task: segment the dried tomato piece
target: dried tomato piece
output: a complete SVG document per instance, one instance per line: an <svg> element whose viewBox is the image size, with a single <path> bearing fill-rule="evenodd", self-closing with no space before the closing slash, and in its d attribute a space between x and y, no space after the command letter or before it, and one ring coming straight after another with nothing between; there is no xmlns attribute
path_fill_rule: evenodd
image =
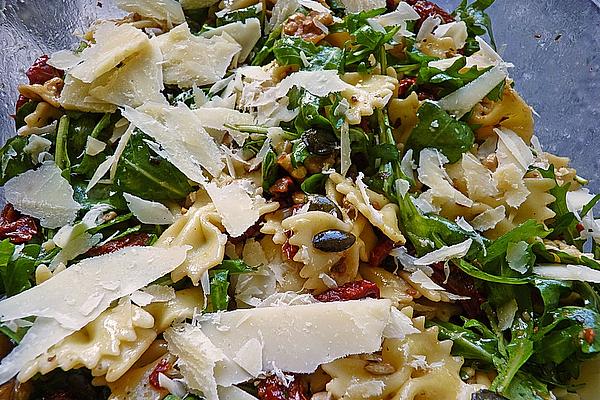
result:
<svg viewBox="0 0 600 400"><path fill-rule="evenodd" d="M419 28L424 21L430 16L437 17L441 19L443 23L448 23L454 21L454 17L442 8L430 1L424 0L406 0L420 16L420 18L415 27Z"/></svg>
<svg viewBox="0 0 600 400"><path fill-rule="evenodd" d="M290 244L289 241L290 236L291 238L292 232L290 231L285 231L285 235L286 235L288 239L286 239L286 240L282 246L282 251L287 260L292 260L299 250L299 247L295 245Z"/></svg>
<svg viewBox="0 0 600 400"><path fill-rule="evenodd" d="M369 260L370 260L370 265L374 267L379 267L383 261L389 254L391 250L395 247L395 243L387 237L381 241L375 246L371 252Z"/></svg>
<svg viewBox="0 0 600 400"><path fill-rule="evenodd" d="M359 281L349 282L336 288L329 289L315 297L318 301L323 302L346 301L353 300L357 300L369 297L372 298L380 298L380 291L376 284L370 281L364 280Z"/></svg>
<svg viewBox="0 0 600 400"><path fill-rule="evenodd" d="M63 78L64 72L47 64L49 58L47 55L43 55L38 58L26 72L30 84L43 84L47 81L56 77Z"/></svg>
<svg viewBox="0 0 600 400"><path fill-rule="evenodd" d="M586 342L591 345L594 341L596 336L596 333L594 329L592 328L585 328L583 331L583 337Z"/></svg>
<svg viewBox="0 0 600 400"><path fill-rule="evenodd" d="M11 203L6 205L0 214L0 239L8 239L15 244L20 244L28 242L38 235L39 229L36 222L33 218L26 216L22 216L19 212L15 210Z"/></svg>
<svg viewBox="0 0 600 400"><path fill-rule="evenodd" d="M149 376L149 382L151 386L158 390L164 389L159 385L159 374L166 372L172 368L168 360L164 359L158 363Z"/></svg>
<svg viewBox="0 0 600 400"><path fill-rule="evenodd" d="M431 278L437 284L445 288L452 293L462 296L469 296L470 300L460 300L459 303L463 308L469 318L475 318L481 314L481 306L486 300L483 294L476 287L474 279L453 265L450 265L450 273L447 282L444 270L444 263L440 262L431 265L434 271Z"/></svg>
<svg viewBox="0 0 600 400"><path fill-rule="evenodd" d="M269 193L276 198L280 198L292 193L295 189L295 184L292 178L288 176L278 179L269 189Z"/></svg>
<svg viewBox="0 0 600 400"><path fill-rule="evenodd" d="M398 95L399 97L403 97L407 94L409 89L416 83L417 79L416 77L407 77L400 80L398 86Z"/></svg>
<svg viewBox="0 0 600 400"><path fill-rule="evenodd" d="M260 380L258 386L258 398L261 400L308 400L309 398L307 391L304 385L297 377L288 385L284 384L277 376L272 375Z"/></svg>
<svg viewBox="0 0 600 400"><path fill-rule="evenodd" d="M114 252L121 249L126 247L139 246L143 246L147 244L151 236L150 234L146 233L134 233L118 239L112 240L102 245L95 247L91 248L85 255L88 257L93 257Z"/></svg>

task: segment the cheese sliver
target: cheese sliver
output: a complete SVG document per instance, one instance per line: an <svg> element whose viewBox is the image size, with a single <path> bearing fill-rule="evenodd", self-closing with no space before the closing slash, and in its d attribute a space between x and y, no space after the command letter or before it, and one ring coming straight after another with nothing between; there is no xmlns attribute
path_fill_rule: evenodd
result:
<svg viewBox="0 0 600 400"><path fill-rule="evenodd" d="M249 228L254 225L259 218L259 209L254 205L254 201L243 186L240 181L235 181L222 187L218 187L215 183L207 183L205 187L217 210L228 233L233 237L239 237Z"/></svg>
<svg viewBox="0 0 600 400"><path fill-rule="evenodd" d="M508 75L506 64L500 63L482 75L478 78L438 101L440 107L449 113L454 114L457 119L461 118L466 114L498 85L505 80Z"/></svg>
<svg viewBox="0 0 600 400"><path fill-rule="evenodd" d="M62 171L58 168L54 162L46 162L36 170L29 170L9 180L4 187L6 201L11 204L19 211L25 214L39 219L42 226L48 228L59 228L74 221L81 206L73 198L74 191L67 180L61 176Z"/></svg>
<svg viewBox="0 0 600 400"><path fill-rule="evenodd" d="M257 398L248 393L241 389L235 386L231 386L229 387L218 387L218 395L220 400L257 400Z"/></svg>
<svg viewBox="0 0 600 400"><path fill-rule="evenodd" d="M174 222L174 216L167 207L160 203L143 199L128 193L122 193L127 203L128 207L135 217L141 222L147 224L154 224L158 225L171 224Z"/></svg>
<svg viewBox="0 0 600 400"><path fill-rule="evenodd" d="M206 129L227 130L236 142L237 144L241 146L249 135L249 134L225 127L224 124L237 125L253 125L255 122L254 117L250 114L227 108L219 107L201 107L193 111L197 118L201 121L201 125Z"/></svg>
<svg viewBox="0 0 600 400"><path fill-rule="evenodd" d="M134 125L153 138L163 148L168 160L191 180L197 182L205 181L201 168L205 168L212 176L218 176L224 167L222 152L214 141L202 127L201 123L192 111L182 104L177 107L173 107L155 103L145 103L142 107L135 109L125 106L121 113Z"/></svg>
<svg viewBox="0 0 600 400"><path fill-rule="evenodd" d="M164 88L163 83L162 68L160 64L162 60L162 55L157 44L148 42L140 52L124 60L121 65L94 81L89 92L91 96L101 101L121 106L138 107L147 101L166 102L160 91Z"/></svg>
<svg viewBox="0 0 600 400"><path fill-rule="evenodd" d="M0 304L0 314L2 322L32 316L53 318L63 327L73 330L78 330L94 319L110 305L112 301L134 292L173 270L185 260L188 247L183 246L166 249L155 247L129 247L113 253L83 260L39 285L4 300Z"/></svg>
<svg viewBox="0 0 600 400"><path fill-rule="evenodd" d="M366 11L381 8L386 8L386 0L341 0L344 7L348 13L358 13L362 11Z"/></svg>
<svg viewBox="0 0 600 400"><path fill-rule="evenodd" d="M74 77L85 83L90 83L102 75L110 71L121 62L141 49L149 40L144 32L128 24L117 25L112 22L104 22L98 25L94 34L95 44L83 50L81 54L83 62L72 69L70 73Z"/></svg>
<svg viewBox="0 0 600 400"><path fill-rule="evenodd" d="M341 79L336 70L326 70L322 71L299 71L291 74L282 80L277 86L266 91L262 94L256 102L250 105L256 106L270 104L276 99L282 98L288 94L289 90L293 87L303 88L313 95L320 97L324 97L332 93L339 92L352 87Z"/></svg>
<svg viewBox="0 0 600 400"><path fill-rule="evenodd" d="M248 341L255 340L263 344L263 367L267 372L278 368L286 372L299 373L312 373L320 365L351 354L371 353L380 350L383 332L390 319L391 301L386 299L378 300L368 300L312 304L248 309L219 313L214 319L201 321L202 332L230 359L235 359Z"/></svg>
<svg viewBox="0 0 600 400"><path fill-rule="evenodd" d="M161 21L166 21L169 26L181 24L181 23L185 22L185 16L182 7L178 1L174 0L115 0L115 4L121 9L128 12L135 13L141 16L155 19Z"/></svg>
<svg viewBox="0 0 600 400"><path fill-rule="evenodd" d="M246 60L261 36L261 26L259 20L256 18L249 18L243 22L239 21L224 25L207 31L202 34L203 37L210 38L220 35L224 32L231 36L242 48L239 54L238 63L241 63Z"/></svg>
<svg viewBox="0 0 600 400"><path fill-rule="evenodd" d="M242 47L224 31L221 35L208 38L195 36L191 33L187 24L182 24L168 32L151 40L158 43L164 58L163 67L163 73L164 83L178 86L182 88L190 88L194 85L201 86L214 83L223 78L235 55L241 51Z"/></svg>
<svg viewBox="0 0 600 400"><path fill-rule="evenodd" d="M65 77L64 84L59 100L60 105L67 110L75 110L87 112L110 113L115 112L117 108L115 105L105 102L90 95L90 91L93 87L93 84L89 83L85 83L67 73Z"/></svg>
<svg viewBox="0 0 600 400"><path fill-rule="evenodd" d="M18 346L13 349L13 351L3 358L0 364L0 384L3 384L18 374L21 369L44 353L51 347L59 342L75 331L63 327L53 319L49 318L39 317L29 329Z"/></svg>

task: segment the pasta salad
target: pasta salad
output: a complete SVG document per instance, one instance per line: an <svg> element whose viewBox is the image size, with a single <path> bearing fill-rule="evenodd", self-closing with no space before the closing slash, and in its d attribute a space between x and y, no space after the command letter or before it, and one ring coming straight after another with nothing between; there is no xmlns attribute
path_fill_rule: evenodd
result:
<svg viewBox="0 0 600 400"><path fill-rule="evenodd" d="M427 0L114 0L127 15L119 19L95 21L76 48L39 57L26 73L15 112L16 134L0 149L0 180L7 202L0 216L0 399L220 400L528 400L597 399L600 340L600 226L593 213L600 196L590 193L567 159L544 151L535 134L534 111L520 96L509 72L513 66L498 54L487 10L494 0L463 0L452 13Z"/></svg>

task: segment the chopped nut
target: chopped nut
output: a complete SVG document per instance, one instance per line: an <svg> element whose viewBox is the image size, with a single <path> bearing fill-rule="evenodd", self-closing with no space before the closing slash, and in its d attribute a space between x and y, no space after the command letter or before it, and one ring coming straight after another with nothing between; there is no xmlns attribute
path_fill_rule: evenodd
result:
<svg viewBox="0 0 600 400"><path fill-rule="evenodd" d="M496 170L498 166L498 162L496 154L491 154L488 156L483 160L482 159L482 164L486 167L491 171L495 171Z"/></svg>
<svg viewBox="0 0 600 400"><path fill-rule="evenodd" d="M328 26L333 24L333 18L331 14L327 13L320 13L312 10L308 15L297 13L289 17L287 21L284 23L283 32L287 35L300 37L305 40L316 44L324 38L328 33L323 31L323 26Z"/></svg>
<svg viewBox="0 0 600 400"><path fill-rule="evenodd" d="M389 375L397 371L395 369L391 364L383 362L378 362L380 363L370 363L366 365L365 365L364 369L370 373L374 375Z"/></svg>

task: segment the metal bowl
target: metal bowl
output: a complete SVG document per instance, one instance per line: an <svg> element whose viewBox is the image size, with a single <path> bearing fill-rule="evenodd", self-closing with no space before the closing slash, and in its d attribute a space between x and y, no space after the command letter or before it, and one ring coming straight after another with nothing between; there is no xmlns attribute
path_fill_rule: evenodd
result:
<svg viewBox="0 0 600 400"><path fill-rule="evenodd" d="M516 65L511 74L518 90L539 115L537 119L537 134L547 150L571 158L580 175L591 180L590 189L600 193L600 162L595 145L600 145L599 127L600 115L600 0L549 0L541 2L514 0L496 0L490 11L495 27L496 40L505 59ZM78 41L71 33L83 31L96 19L120 14L110 0L0 0L0 58L2 69L0 80L0 139L4 141L14 134L14 124L9 115L13 113L17 95L16 84L25 81L24 71L37 56L73 46ZM451 10L458 4L459 0L437 0L442 5Z"/></svg>

